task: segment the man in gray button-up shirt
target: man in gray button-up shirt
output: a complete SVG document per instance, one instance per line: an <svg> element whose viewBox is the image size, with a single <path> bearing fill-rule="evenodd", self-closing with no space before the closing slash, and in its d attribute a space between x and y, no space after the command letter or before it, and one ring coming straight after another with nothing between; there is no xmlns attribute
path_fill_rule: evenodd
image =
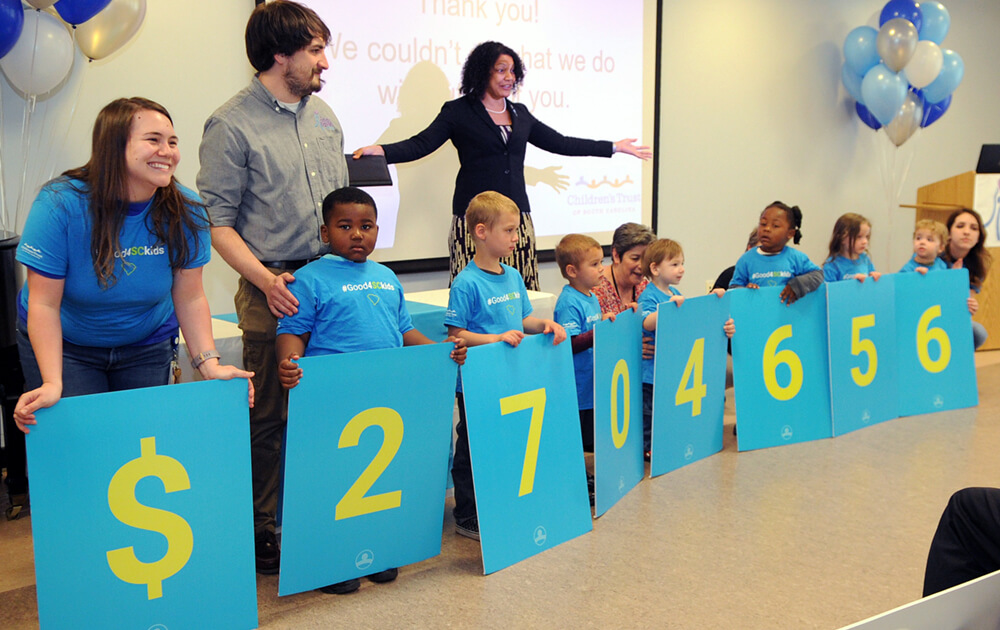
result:
<svg viewBox="0 0 1000 630"><path fill-rule="evenodd" d="M293 2L281 1L258 5L249 19L246 36L248 58L258 73L249 85L211 115L205 124L197 185L211 217L213 246L241 276L235 302L243 337L245 369L255 372L256 403L250 414L250 426L257 571L277 574L280 556L274 534L281 447L285 423L286 397L278 381L275 348L276 318L296 313L298 303L285 285L294 281L292 271L329 250L320 240L321 204L326 194L348 184L341 126L331 109L316 96L309 96L321 88L321 73L329 67L324 50L331 33L314 11Z"/></svg>

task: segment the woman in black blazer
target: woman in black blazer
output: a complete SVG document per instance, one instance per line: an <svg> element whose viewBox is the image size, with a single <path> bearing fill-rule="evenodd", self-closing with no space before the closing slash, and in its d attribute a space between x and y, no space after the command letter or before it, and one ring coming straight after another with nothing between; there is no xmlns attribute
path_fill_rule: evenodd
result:
<svg viewBox="0 0 1000 630"><path fill-rule="evenodd" d="M517 53L499 42L483 42L469 54L463 68L461 91L464 96L444 104L440 112L427 128L409 139L385 145L372 145L354 151L355 159L365 155L384 155L388 163L408 162L427 156L450 139L458 152L460 163L453 199L453 218L449 241L451 280L472 259L472 240L467 233L464 216L469 201L478 193L493 190L510 197L522 212L518 247L511 257L502 261L520 270L528 289L539 290L534 233L524 179L524 157L528 143L550 152L564 155L610 157L618 151L644 159L651 157L649 147L634 145L635 139L626 139L613 143L564 136L534 118L525 105L507 100L523 80L523 66Z"/></svg>

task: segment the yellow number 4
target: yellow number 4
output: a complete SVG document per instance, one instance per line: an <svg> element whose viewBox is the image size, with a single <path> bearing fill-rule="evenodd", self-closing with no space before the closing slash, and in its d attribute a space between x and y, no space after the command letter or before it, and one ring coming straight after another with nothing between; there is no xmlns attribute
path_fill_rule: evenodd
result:
<svg viewBox="0 0 1000 630"><path fill-rule="evenodd" d="M675 407L686 403L691 402L691 416L695 417L701 415L702 401L707 395L707 387L703 381L704 351L704 337L695 340L675 395ZM685 386L690 383L690 387Z"/></svg>
<svg viewBox="0 0 1000 630"><path fill-rule="evenodd" d="M341 434L337 449L358 446L361 434L368 428L378 426L383 429L384 439L379 451L361 475L337 504L335 511L335 521L400 507L401 503L401 490L369 496L365 496L381 475L389 466L402 443L404 430L403 421L399 413L392 409L384 407L378 407L363 411L352 418L347 424Z"/></svg>
<svg viewBox="0 0 1000 630"><path fill-rule="evenodd" d="M531 417L525 454L520 483L519 497L532 493L535 476L546 401L546 393L544 388L538 389L506 397L500 399L501 415L506 415L526 410L531 408Z"/></svg>

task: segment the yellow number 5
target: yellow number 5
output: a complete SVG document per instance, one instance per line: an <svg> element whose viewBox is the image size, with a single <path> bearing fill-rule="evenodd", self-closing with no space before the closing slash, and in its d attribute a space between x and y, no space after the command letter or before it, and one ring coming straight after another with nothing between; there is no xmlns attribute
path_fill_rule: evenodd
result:
<svg viewBox="0 0 1000 630"><path fill-rule="evenodd" d="M941 305L934 305L926 310L920 317L917 328L917 351L919 360L924 369L931 373L939 373L946 369L950 363L951 351L950 339L945 331L940 327L929 328L931 320L941 316ZM929 353L929 345L932 340L938 342L940 354L937 360L931 360Z"/></svg>
<svg viewBox="0 0 1000 630"><path fill-rule="evenodd" d="M795 397L800 391L803 381L803 367L800 359L794 351L788 349L777 352L777 346L784 340L792 337L792 328L790 324L778 328L771 334L766 343L763 354L763 375L766 388L770 395L780 401L788 401ZM782 363L788 365L790 372L790 379L787 386L781 387L777 381L777 366Z"/></svg>
<svg viewBox="0 0 1000 630"><path fill-rule="evenodd" d="M860 387L866 387L872 383L877 372L878 359L875 343L869 339L860 339L861 329L875 326L875 314L866 315L852 318L852 330L851 349L852 355L857 356L864 352L868 359L868 370L862 373L859 367L851 367L851 375L855 383Z"/></svg>
<svg viewBox="0 0 1000 630"><path fill-rule="evenodd" d="M500 399L501 415L506 415L529 409L531 409L531 417L525 454L520 483L519 496L524 496L532 492L535 476L546 401L546 393L544 388L538 389L506 397Z"/></svg>
<svg viewBox="0 0 1000 630"><path fill-rule="evenodd" d="M384 435L383 442L377 454L365 470L336 505L335 521L395 508L401 506L401 490L369 496L365 496L381 475L389 466L402 443L404 430L402 418L395 410L383 406L363 411L352 418L344 428L339 439L338 448L356 447L359 443L361 434L370 427L377 426L382 427Z"/></svg>

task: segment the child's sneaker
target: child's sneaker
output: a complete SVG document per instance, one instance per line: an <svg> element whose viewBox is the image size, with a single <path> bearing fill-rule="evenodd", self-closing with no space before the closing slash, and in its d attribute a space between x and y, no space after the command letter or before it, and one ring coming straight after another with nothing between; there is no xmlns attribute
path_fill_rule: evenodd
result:
<svg viewBox="0 0 1000 630"><path fill-rule="evenodd" d="M477 516L473 516L468 518L456 521L456 533L471 539L479 541L480 539L478 520Z"/></svg>

